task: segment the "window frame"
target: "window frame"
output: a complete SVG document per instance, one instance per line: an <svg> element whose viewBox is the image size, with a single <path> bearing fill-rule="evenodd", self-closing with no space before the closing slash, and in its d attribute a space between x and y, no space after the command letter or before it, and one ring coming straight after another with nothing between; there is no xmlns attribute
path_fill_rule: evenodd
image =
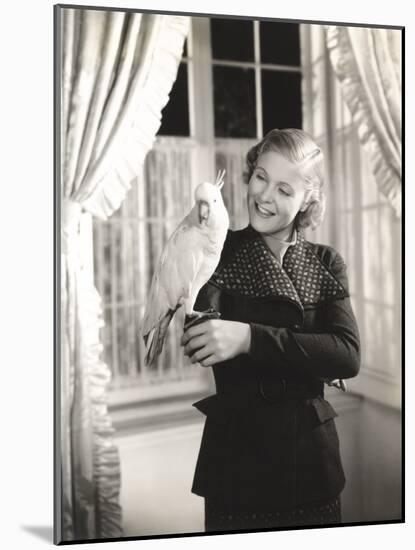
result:
<svg viewBox="0 0 415 550"><path fill-rule="evenodd" d="M303 78L303 67L300 59L299 65L287 65L261 62L260 19L253 19L254 61L243 61L216 59L212 55L210 24L211 17L192 17L191 24L187 40L187 55L182 58L181 62L186 63L188 72L189 124L189 136L160 135L159 137L164 139L173 138L191 139L202 145L213 143L215 139L252 139L252 136L245 136L241 138L215 136L214 129L213 71L214 66L254 69L255 77L255 95L256 139L263 139L263 124L262 85L261 70L299 73ZM300 47L301 49L301 32L299 32Z"/></svg>

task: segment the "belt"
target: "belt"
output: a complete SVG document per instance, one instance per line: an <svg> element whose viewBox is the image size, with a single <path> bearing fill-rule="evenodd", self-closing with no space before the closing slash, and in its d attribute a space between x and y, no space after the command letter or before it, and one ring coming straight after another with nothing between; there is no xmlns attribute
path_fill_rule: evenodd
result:
<svg viewBox="0 0 415 550"><path fill-rule="evenodd" d="M258 383L258 389L261 396L264 400L273 403L292 398L312 398L322 394L320 385L315 385L297 382L295 381L283 378L278 379L268 380L260 380Z"/></svg>
<svg viewBox="0 0 415 550"><path fill-rule="evenodd" d="M222 397L228 402L240 403L241 404L251 401L278 403L286 400L298 398L314 398L319 395L323 395L322 386L320 383L303 383L283 378L276 379L257 380L257 384L235 385L230 388L223 389L217 388L217 394Z"/></svg>

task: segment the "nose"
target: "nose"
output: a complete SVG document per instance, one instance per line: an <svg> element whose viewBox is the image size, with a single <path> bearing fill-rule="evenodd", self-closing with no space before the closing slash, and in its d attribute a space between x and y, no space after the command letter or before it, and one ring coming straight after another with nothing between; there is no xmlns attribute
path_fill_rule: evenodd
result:
<svg viewBox="0 0 415 550"><path fill-rule="evenodd" d="M272 202L273 198L273 192L274 194L273 186L272 182L267 182L264 186L261 192L259 193L258 198L259 198L261 202L267 203Z"/></svg>

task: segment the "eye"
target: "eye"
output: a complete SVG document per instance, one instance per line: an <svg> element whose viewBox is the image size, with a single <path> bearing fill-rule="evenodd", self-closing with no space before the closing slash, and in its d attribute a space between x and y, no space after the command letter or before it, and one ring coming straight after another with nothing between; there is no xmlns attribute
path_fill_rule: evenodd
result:
<svg viewBox="0 0 415 550"><path fill-rule="evenodd" d="M279 192L286 196L290 196L291 194L282 188L279 188Z"/></svg>
<svg viewBox="0 0 415 550"><path fill-rule="evenodd" d="M259 179L263 181L265 181L265 178L261 175L257 173L256 175L258 179Z"/></svg>

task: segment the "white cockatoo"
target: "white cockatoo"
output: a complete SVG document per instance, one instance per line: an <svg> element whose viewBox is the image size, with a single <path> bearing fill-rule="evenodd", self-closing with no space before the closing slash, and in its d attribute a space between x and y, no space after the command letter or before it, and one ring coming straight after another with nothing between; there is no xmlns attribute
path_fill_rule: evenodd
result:
<svg viewBox="0 0 415 550"><path fill-rule="evenodd" d="M229 225L229 217L221 193L225 171L218 173L215 184L207 182L200 184L195 191L195 205L175 230L165 245L152 279L151 287L143 322L142 332L146 347L146 364L151 364L161 351L168 326L176 310L183 305L187 316L197 316L198 312L193 311L194 305L200 290L212 276L219 262Z"/></svg>

